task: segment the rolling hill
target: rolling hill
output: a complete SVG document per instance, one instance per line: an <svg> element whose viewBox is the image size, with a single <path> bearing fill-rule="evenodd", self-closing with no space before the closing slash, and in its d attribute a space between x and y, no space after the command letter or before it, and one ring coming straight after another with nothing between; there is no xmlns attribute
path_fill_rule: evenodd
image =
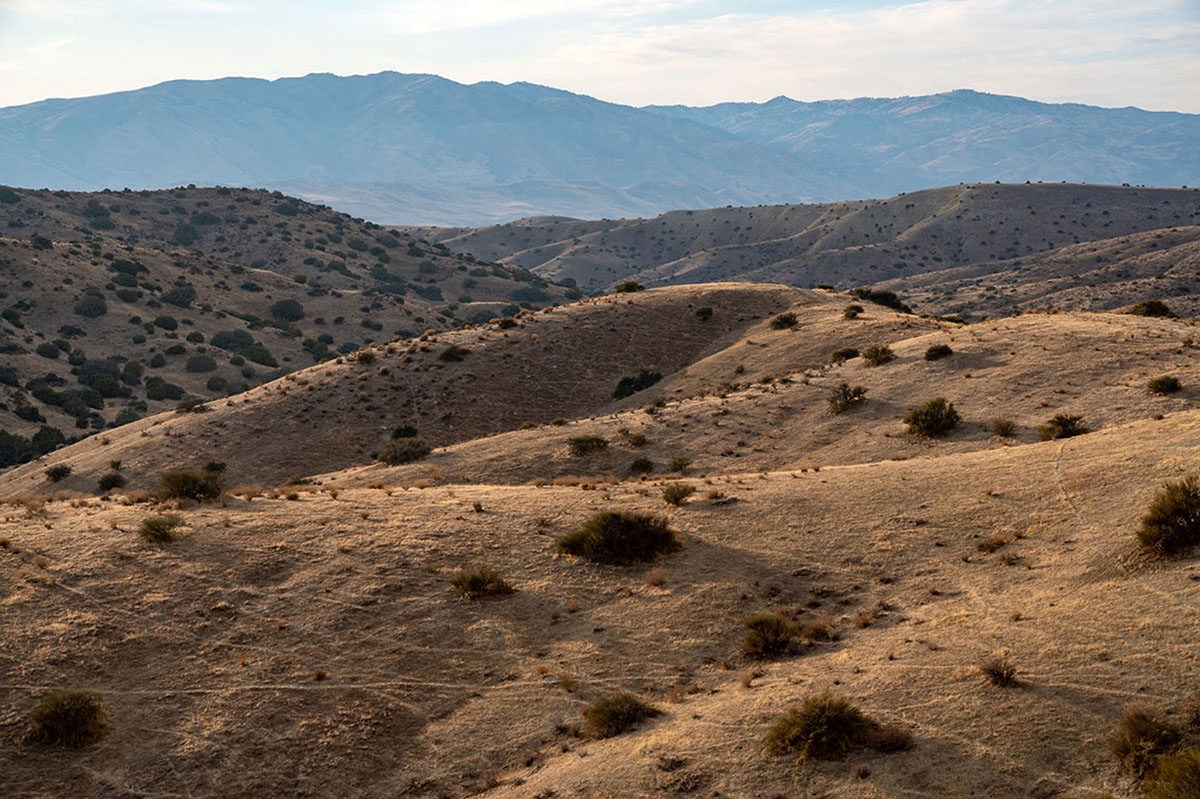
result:
<svg viewBox="0 0 1200 799"><path fill-rule="evenodd" d="M558 217L534 218L483 228L401 228L457 250L526 268L549 279L573 278L585 290L599 290L629 278L650 286L718 280L780 282L802 287L880 285L906 293L920 287L917 308L930 313L997 313L1062 303L1064 307L1110 310L1159 294L1176 298L1190 309L1196 307L1191 251L1200 217L1200 190L1061 184L970 184L916 192L875 201L677 211L649 219L583 221ZM978 303L980 293L963 281L968 278L984 286L1002 286ZM1150 253L1153 259L1125 263Z"/></svg>
<svg viewBox="0 0 1200 799"><path fill-rule="evenodd" d="M581 301L467 329L369 347L363 356L319 363L192 414L162 413L72 445L0 476L0 600L5 604L0 764L15 795L108 796L118 794L478 797L843 796L1140 796L1109 751L1108 736L1127 704L1151 705L1183 730L1199 673L1190 649L1200 598L1196 558L1150 559L1134 543L1140 515L1161 484L1199 469L1196 323L1112 313L1035 313L965 325L905 314L872 304L846 319L847 295L778 285L735 283L672 286ZM830 760L773 755L763 744L772 723L823 690L845 698L892 730L892 745ZM557 550L556 541L604 510L655 514L675 530L680 548L642 565L602 565ZM25 737L32 709L48 692L69 687L99 691L110 711L109 735L82 750L41 745ZM163 470L225 459L231 492L213 504L154 499L148 492ZM659 712L622 734L596 738L582 712L620 690L635 694ZM906 431L906 411L938 395L955 404L962 422L942 438ZM766 612L796 633L791 645L762 660L743 646L747 619ZM435 450L408 465L372 464L370 450L387 444L396 425L411 425ZM450 585L461 568L492 567L514 592L469 601ZM1044 442L1036 429L1055 415L1079 416L1089 432ZM833 414L826 400L841 382L866 388L865 402ZM168 539L152 544L137 533L148 518L179 514ZM980 664L999 655L1016 670L1014 685L990 685ZM98 496L94 480L119 458L126 488ZM830 358L837 349L889 346L893 359ZM1149 379L1176 376L1179 392L1149 393ZM50 464L72 465L72 474L54 484L43 473ZM683 485L695 492L669 505L662 491Z"/></svg>
<svg viewBox="0 0 1200 799"><path fill-rule="evenodd" d="M581 295L516 268L487 263L321 207L266 191L182 188L163 192L77 193L0 189L0 344L5 358L0 370L0 430L5 431L0 462L8 465L31 453L21 441L47 426L60 432L45 435L73 437L171 408L186 398L197 401L221 398L368 344L538 307Z"/></svg>
<svg viewBox="0 0 1200 799"><path fill-rule="evenodd" d="M1178 186L1200 184L1200 116L1043 103L964 90L921 97L800 102L781 97L764 104L724 104L708 108L666 107L634 108L529 83L464 85L435 76L386 73L348 77L320 74L274 80L232 78L210 81L174 81L136 90L92 97L52 100L0 109L0 183L77 190L164 188L181 184L268 185L378 222L394 224L482 225L548 213L582 218L650 216L678 208L832 201L852 197L877 197L955 182L1050 180Z"/></svg>

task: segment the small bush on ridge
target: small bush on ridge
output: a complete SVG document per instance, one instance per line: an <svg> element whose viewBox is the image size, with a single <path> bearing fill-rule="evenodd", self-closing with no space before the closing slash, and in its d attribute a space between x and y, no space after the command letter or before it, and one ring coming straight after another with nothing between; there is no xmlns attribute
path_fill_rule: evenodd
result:
<svg viewBox="0 0 1200 799"><path fill-rule="evenodd" d="M94 692L79 690L62 690L46 695L31 714L31 725L26 739L33 743L77 748L98 742L107 734L111 726L111 711L103 696Z"/></svg>
<svg viewBox="0 0 1200 799"><path fill-rule="evenodd" d="M592 738L607 738L622 734L634 728L646 720L661 715L661 711L628 693L619 693L599 699L584 710L584 734Z"/></svg>
<svg viewBox="0 0 1200 799"><path fill-rule="evenodd" d="M1136 535L1138 543L1147 551L1160 556L1176 555L1200 544L1200 479L1195 474L1178 481L1166 483L1152 501Z"/></svg>
<svg viewBox="0 0 1200 799"><path fill-rule="evenodd" d="M627 512L602 512L593 516L581 528L558 539L556 548L563 553L583 557L594 562L613 565L628 565L633 563L650 561L681 548L679 541L665 519L652 515Z"/></svg>
<svg viewBox="0 0 1200 799"><path fill-rule="evenodd" d="M957 427L962 418L955 409L952 403L947 402L944 398L939 397L928 401L921 406L910 410L905 418L905 422L908 426L911 432L927 437L939 437L947 434Z"/></svg>
<svg viewBox="0 0 1200 799"><path fill-rule="evenodd" d="M681 506L691 495L695 493L695 487L689 484L683 483L671 483L664 487L662 491L662 496L665 502L674 506Z"/></svg>
<svg viewBox="0 0 1200 799"><path fill-rule="evenodd" d="M485 566L459 571L451 581L452 587L459 596L468 599L478 599L490 596L498 596L512 594L515 589L492 568Z"/></svg>

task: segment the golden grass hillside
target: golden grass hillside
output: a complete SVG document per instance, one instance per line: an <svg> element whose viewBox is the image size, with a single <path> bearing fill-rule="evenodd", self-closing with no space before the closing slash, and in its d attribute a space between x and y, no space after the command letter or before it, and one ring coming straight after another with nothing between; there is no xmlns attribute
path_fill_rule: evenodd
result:
<svg viewBox="0 0 1200 799"><path fill-rule="evenodd" d="M910 460L692 478L699 491L679 508L662 503L656 481L600 486L451 485L428 488L297 488L295 498L237 500L177 510L184 518L171 541L150 545L136 533L153 506L96 500L8 505L0 518L0 578L4 602L0 728L5 786L11 796L344 796L485 797L834 796L840 797L995 796L1133 797L1137 793L1108 756L1106 734L1130 701L1176 709L1197 690L1192 641L1200 606L1200 573L1194 560L1154 564L1136 554L1132 531L1159 483L1196 469L1200 415L1190 410L1109 427L1078 438ZM848 698L875 718L912 735L912 749L886 754L861 749L834 763L767 754L766 730L789 708L823 689ZM555 553L555 540L600 510L661 513L679 534L682 549L644 566L599 566ZM97 690L111 706L111 733L96 745L77 751L24 742L29 714L42 695L62 687ZM583 708L614 691L630 691L662 711L632 731L603 741L582 737ZM740 654L745 618L761 612L784 614L803 632L792 651L761 662ZM459 569L477 565L493 567L516 591L477 602L457 599L449 584ZM978 664L1001 650L1016 668L1015 687L988 685Z"/></svg>

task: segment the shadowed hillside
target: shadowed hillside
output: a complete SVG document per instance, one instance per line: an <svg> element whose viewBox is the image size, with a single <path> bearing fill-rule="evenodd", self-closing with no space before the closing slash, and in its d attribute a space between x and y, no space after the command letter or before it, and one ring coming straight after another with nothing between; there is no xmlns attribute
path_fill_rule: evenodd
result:
<svg viewBox="0 0 1200 799"><path fill-rule="evenodd" d="M628 278L650 285L731 280L780 282L808 288L826 284L843 289L892 281L887 285L903 292L913 278L929 274L929 280L912 280L912 286L948 283L943 290L923 292L921 310L943 314L963 310L1021 309L1040 299L1039 287L1023 285L1055 276L1055 265L1084 250L1059 249L1151 231L1184 231L1155 246L1173 246L1189 236L1186 229L1200 221L1200 191L1060 184L964 185L921 191L872 202L676 211L651 219L584 221L556 217L530 219L481 229L408 229L458 250L530 269L552 280L570 277L586 290L598 290ZM1136 279L1111 264L1105 268L1104 291L1078 293L1069 306L1113 309L1144 298L1148 289L1143 269ZM933 276L949 269L984 278L997 270L1008 294L976 307L970 292L960 300L952 275ZM1170 294L1192 294L1191 288L1170 279L1163 287Z"/></svg>

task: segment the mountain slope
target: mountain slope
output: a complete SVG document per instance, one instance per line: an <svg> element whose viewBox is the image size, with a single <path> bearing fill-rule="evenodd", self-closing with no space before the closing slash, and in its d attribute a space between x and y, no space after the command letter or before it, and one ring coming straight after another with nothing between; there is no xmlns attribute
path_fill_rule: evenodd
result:
<svg viewBox="0 0 1200 799"><path fill-rule="evenodd" d="M981 277L1016 263L1048 263L1038 274L1051 275L1056 250L1151 231L1184 230L1200 222L1200 190L1056 184L970 184L916 192L880 200L809 205L726 208L671 212L652 219L583 221L555 217L535 218L484 228L401 228L458 250L530 269L550 279L573 278L584 289L597 290L629 278L651 285L723 280L782 282L806 288L829 283L843 289L876 283L904 291L910 278L958 268ZM1123 281L1121 269L1111 269L1109 293L1089 300L1086 307L1114 309L1157 292L1143 281ZM938 313L983 311L951 291L922 293L921 310ZM1024 270L1002 276L1011 291L1033 277ZM1179 294L1177 282L1166 288L1171 295ZM934 278L913 285L934 285ZM1012 308L1029 307L1015 300Z"/></svg>
<svg viewBox="0 0 1200 799"><path fill-rule="evenodd" d="M151 188L183 184L268 185L382 222L401 224L483 224L548 213L585 217L647 216L678 208L806 202L886 195L960 181L1064 180L1165 185L1200 184L1200 115L1046 104L963 91L925 97L800 103L783 97L765 104L727 104L706 108L624 106L528 83L463 85L434 76L387 73L348 77L319 74L270 81L240 78L170 82L129 92L0 108L0 183L72 189Z"/></svg>
<svg viewBox="0 0 1200 799"><path fill-rule="evenodd" d="M327 209L263 191L200 189L88 194L0 189L0 411L0 464L9 465L29 455L8 434L28 438L45 424L71 437L174 407L186 396L198 401L218 399L376 341L416 335L433 327L450 327L582 296L576 291L548 283L523 270L483 262Z"/></svg>

